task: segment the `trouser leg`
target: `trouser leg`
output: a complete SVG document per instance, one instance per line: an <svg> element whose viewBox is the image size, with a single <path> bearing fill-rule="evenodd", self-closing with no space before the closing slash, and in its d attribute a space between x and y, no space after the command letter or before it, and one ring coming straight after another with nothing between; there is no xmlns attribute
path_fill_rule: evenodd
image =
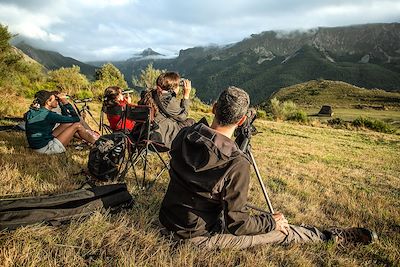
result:
<svg viewBox="0 0 400 267"><path fill-rule="evenodd" d="M285 235L279 231L273 231L263 234L251 236L237 236L229 234L217 234L210 237L197 237L186 240L189 242L200 247L209 249L220 248L243 249L259 245L268 244L278 244L287 245L293 243L319 242L327 240L325 235L315 227L305 227L290 225L289 235Z"/></svg>

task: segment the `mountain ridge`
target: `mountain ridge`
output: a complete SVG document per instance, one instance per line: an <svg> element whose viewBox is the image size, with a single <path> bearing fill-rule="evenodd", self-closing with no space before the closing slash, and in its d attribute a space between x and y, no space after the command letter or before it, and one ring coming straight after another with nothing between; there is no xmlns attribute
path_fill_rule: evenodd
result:
<svg viewBox="0 0 400 267"><path fill-rule="evenodd" d="M39 63L49 70L53 70L58 69L62 67L71 67L75 65L80 67L81 73L85 74L89 79L93 79L95 74L96 67L82 62L71 57L66 57L58 52L40 49L34 47L22 41L15 45L15 47L21 50L25 54Z"/></svg>
<svg viewBox="0 0 400 267"><path fill-rule="evenodd" d="M132 75L138 76L143 69L151 62L155 68L177 71L183 76L191 79L200 99L206 102L214 100L223 89L230 85L234 85L243 88L250 93L252 103L257 104L266 99L274 92L284 87L314 79L323 79L343 81L365 88L379 88L391 91L400 91L400 23L380 23L378 24L367 24L339 27L320 27L303 31L267 31L252 35L239 42L220 46L214 45L203 47L194 47L180 50L177 58L165 58L150 48L124 61L109 61L119 68L130 85ZM81 67L83 74L88 73ZM94 64L100 67L100 62Z"/></svg>

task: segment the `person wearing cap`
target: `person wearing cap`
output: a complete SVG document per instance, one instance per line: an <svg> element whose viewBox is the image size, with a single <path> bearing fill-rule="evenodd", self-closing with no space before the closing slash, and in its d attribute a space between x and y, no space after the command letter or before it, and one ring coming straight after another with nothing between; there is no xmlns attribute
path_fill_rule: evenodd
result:
<svg viewBox="0 0 400 267"><path fill-rule="evenodd" d="M76 136L92 144L96 141L96 138L87 131L80 122L80 118L79 116L64 94L56 94L56 92L42 90L35 93L35 98L28 111L25 115L26 127L26 136L30 148L39 153L48 154L56 154L65 152L65 148L70 142L74 136ZM58 107L60 105L61 115L50 110Z"/></svg>

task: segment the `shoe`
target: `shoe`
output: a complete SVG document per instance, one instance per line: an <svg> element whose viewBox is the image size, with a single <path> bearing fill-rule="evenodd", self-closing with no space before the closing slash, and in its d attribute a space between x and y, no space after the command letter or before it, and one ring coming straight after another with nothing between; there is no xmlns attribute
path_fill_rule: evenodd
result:
<svg viewBox="0 0 400 267"><path fill-rule="evenodd" d="M329 239L334 241L334 243L341 244L341 245L350 244L362 244L366 245L374 242L378 240L378 237L375 231L370 230L366 228L330 228L325 231L328 235L330 237Z"/></svg>

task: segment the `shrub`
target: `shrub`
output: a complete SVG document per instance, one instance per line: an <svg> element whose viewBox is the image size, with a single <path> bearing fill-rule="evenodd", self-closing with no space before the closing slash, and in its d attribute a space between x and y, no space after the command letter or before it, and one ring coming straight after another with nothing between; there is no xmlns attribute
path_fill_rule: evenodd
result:
<svg viewBox="0 0 400 267"><path fill-rule="evenodd" d="M257 108L256 113L257 118L261 119L265 119L267 118L267 114L265 110L259 109L258 110Z"/></svg>
<svg viewBox="0 0 400 267"><path fill-rule="evenodd" d="M334 118L329 120L328 119L327 123L332 126L341 126L345 124L345 121L343 119L339 118Z"/></svg>
<svg viewBox="0 0 400 267"><path fill-rule="evenodd" d="M198 98L196 97L194 97L191 102L191 104L190 109L194 111L198 111L206 113L210 113L212 111L212 107L211 106L204 103Z"/></svg>
<svg viewBox="0 0 400 267"><path fill-rule="evenodd" d="M287 120L296 121L302 123L307 123L308 121L308 117L306 113L302 110L299 110L295 112L290 114L287 116Z"/></svg>
<svg viewBox="0 0 400 267"><path fill-rule="evenodd" d="M271 111L273 118L277 120L293 120L301 122L307 122L308 120L307 114L303 111L299 109L295 103L291 101L286 101L282 103L278 100L278 99L275 98L271 99L271 100L269 108Z"/></svg>
<svg viewBox="0 0 400 267"><path fill-rule="evenodd" d="M89 86L89 82L86 77L80 73L80 66L74 66L67 68L62 67L56 70L50 71L48 72L49 78L49 82L55 84L56 88L53 90L57 90L69 95L76 95L79 91L87 89Z"/></svg>
<svg viewBox="0 0 400 267"><path fill-rule="evenodd" d="M367 128L378 132L389 133L393 133L396 131L390 125L380 120L368 118L359 117L352 122L352 124L354 127L363 128Z"/></svg>
<svg viewBox="0 0 400 267"><path fill-rule="evenodd" d="M74 97L78 99L93 98L93 92L89 90L82 90L78 91L75 95L74 93Z"/></svg>
<svg viewBox="0 0 400 267"><path fill-rule="evenodd" d="M1 117L22 117L25 112L27 111L29 104L28 104L30 101L21 96L18 96L13 87L6 87L0 86L0 111Z"/></svg>

